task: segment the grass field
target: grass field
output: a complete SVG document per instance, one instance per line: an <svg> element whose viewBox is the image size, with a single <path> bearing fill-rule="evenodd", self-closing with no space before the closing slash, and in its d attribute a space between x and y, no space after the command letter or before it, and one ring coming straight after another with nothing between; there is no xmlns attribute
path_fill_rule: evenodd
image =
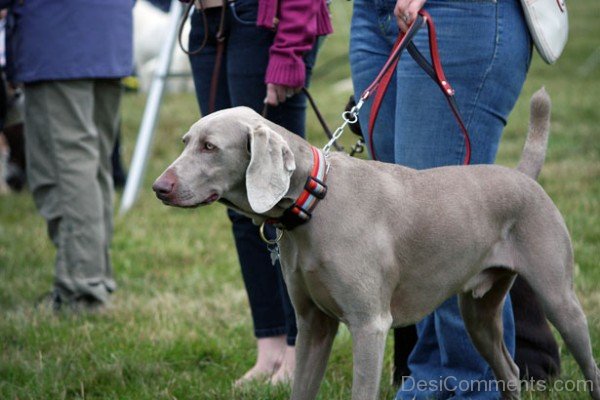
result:
<svg viewBox="0 0 600 400"><path fill-rule="evenodd" d="M187 210L164 207L151 193L150 184L181 149L180 137L199 115L193 94L167 95L162 108L157 135L140 197L133 211L117 219L112 254L119 289L114 299L114 306L107 314L87 316L56 315L33 307L36 298L52 286L54 250L46 236L45 225L27 192L0 198L0 399L286 399L289 388L254 385L236 391L230 384L252 365L255 355L251 319L224 206ZM529 96L543 84L553 99L552 131L547 159L540 180L561 211L571 232L575 249L577 290L589 318L596 359L600 359L600 136L598 132L600 97L600 5L597 0L570 1L571 32L569 45L559 63L549 68L536 56L521 97L511 117L502 141L498 163L515 166L525 139ZM322 106L330 125L336 125L350 90L339 82L350 76L346 60L351 3L337 0L332 4L337 32L323 46L312 84L314 96ZM351 341L347 330L341 329L337 338L319 399L349 399L351 383ZM124 154L129 161L145 101L143 95L129 94L124 98L123 113ZM587 395L580 393L524 393L525 399L586 399ZM394 389L390 384L391 344L389 340L381 398L393 399ZM563 379L583 378L563 345ZM320 146L325 140L311 114L309 124L309 140ZM348 145L354 138L347 132L343 142ZM596 67L587 59L595 53Z"/></svg>

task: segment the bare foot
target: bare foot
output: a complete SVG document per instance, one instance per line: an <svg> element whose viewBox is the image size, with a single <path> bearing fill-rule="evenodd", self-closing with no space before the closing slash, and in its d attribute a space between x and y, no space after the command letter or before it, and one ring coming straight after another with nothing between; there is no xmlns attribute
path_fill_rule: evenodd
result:
<svg viewBox="0 0 600 400"><path fill-rule="evenodd" d="M270 378L270 383L274 385L279 384L289 384L293 381L293 377L295 368L295 363L296 359L295 354L295 346L287 346L285 350L285 354L281 365L275 374Z"/></svg>
<svg viewBox="0 0 600 400"><path fill-rule="evenodd" d="M240 378L235 382L235 386L239 386L250 381L257 380L268 380L280 369L286 353L286 338L285 334L280 336L270 337L257 339L257 359L255 365Z"/></svg>

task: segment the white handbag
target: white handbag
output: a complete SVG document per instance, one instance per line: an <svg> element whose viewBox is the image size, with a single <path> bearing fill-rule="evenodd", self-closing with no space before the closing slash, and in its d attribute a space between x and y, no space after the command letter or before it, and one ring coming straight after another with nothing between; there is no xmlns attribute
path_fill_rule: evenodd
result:
<svg viewBox="0 0 600 400"><path fill-rule="evenodd" d="M568 37L568 14L565 2L564 0L521 0L521 2L531 35L537 50L544 61L549 64L553 64L560 56L566 44Z"/></svg>

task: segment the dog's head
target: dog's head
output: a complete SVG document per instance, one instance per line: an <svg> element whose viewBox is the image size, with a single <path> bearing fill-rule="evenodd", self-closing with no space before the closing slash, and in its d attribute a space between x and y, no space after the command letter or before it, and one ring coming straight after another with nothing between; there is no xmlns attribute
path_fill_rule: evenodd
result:
<svg viewBox="0 0 600 400"><path fill-rule="evenodd" d="M156 195L164 204L180 207L193 207L210 204L218 200L240 211L255 214L263 214L275 206L289 190L290 179L296 167L293 153L288 144L281 135L267 125L264 119L249 108L239 107L217 112L203 118L192 126L183 137L185 147L182 153L152 185Z"/></svg>

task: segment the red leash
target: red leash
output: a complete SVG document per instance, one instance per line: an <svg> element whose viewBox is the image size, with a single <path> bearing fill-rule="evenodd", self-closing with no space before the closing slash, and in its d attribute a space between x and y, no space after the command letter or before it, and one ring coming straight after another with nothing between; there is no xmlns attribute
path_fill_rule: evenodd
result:
<svg viewBox="0 0 600 400"><path fill-rule="evenodd" d="M400 32L391 53L384 66L375 79L362 94L360 100L364 101L375 93L371 108L368 131L368 141L373 159L376 159L373 138L373 132L376 119L384 97L402 52L406 49L412 57L419 65L438 85L446 98L465 140L466 153L462 164L470 164L471 152L471 145L469 135L458 108L454 95L454 90L446 79L440 60L435 30L435 26L431 17L427 11L421 9L406 33ZM412 41L419 29L426 24L428 28L430 53L433 65L421 54Z"/></svg>

